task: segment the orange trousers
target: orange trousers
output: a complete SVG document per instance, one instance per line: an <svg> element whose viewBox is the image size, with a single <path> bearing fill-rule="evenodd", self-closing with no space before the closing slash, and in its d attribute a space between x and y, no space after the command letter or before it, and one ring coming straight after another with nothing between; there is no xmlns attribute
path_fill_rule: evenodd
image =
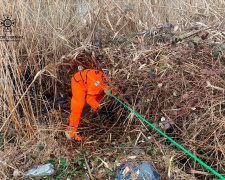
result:
<svg viewBox="0 0 225 180"><path fill-rule="evenodd" d="M71 107L70 122L70 126L77 127L78 127L83 109L85 104L85 99L86 97L86 102L90 105L92 109L91 111L93 112L97 111L98 107L99 107L99 103L102 99L104 95L103 96L103 91L98 94L94 95L88 95L88 89L76 82L72 79L71 86L72 84L72 92Z"/></svg>

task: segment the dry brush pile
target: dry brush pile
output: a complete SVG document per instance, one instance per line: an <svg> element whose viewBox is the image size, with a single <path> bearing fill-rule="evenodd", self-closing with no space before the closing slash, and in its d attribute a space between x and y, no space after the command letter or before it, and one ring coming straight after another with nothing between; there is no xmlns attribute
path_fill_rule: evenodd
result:
<svg viewBox="0 0 225 180"><path fill-rule="evenodd" d="M111 171L115 170L115 160L126 160L126 157L135 154L138 158L156 162L156 166L163 178L172 177L176 179L213 178L212 174L208 172L200 165L147 125L130 112L112 97L105 97L103 105L112 110L111 117L90 117L91 113L86 113L80 124L80 132L85 139L81 144L64 141L63 132L68 124L71 91L70 86L70 79L77 70L77 65L81 64L88 68L96 67L103 70L108 76L114 85L124 92L117 97L131 108L220 173L224 174L224 145L225 85L224 78L225 74L224 15L224 1L176 1L168 3L168 1L136 1L132 3L125 1L47 1L31 1L27 3L21 0L16 3L9 1L1 1L2 13L10 13L19 21L13 33L24 35L24 39L19 42L2 42L0 49L1 56L0 63L0 155L0 176L6 179L12 177L13 169L18 169L22 172L36 164L44 163L50 159L54 159L57 165L60 157L65 157L71 165L80 156L86 155L90 162L93 173L97 171L99 163L104 165ZM96 173L95 178L104 176Z"/></svg>

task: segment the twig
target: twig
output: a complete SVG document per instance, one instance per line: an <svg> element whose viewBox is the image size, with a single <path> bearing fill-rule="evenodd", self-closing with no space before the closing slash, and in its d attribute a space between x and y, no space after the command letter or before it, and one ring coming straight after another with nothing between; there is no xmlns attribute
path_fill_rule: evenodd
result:
<svg viewBox="0 0 225 180"><path fill-rule="evenodd" d="M86 157L84 156L86 166L88 170L89 175L91 179L92 180L94 180L93 176L92 176L90 168L87 161Z"/></svg>

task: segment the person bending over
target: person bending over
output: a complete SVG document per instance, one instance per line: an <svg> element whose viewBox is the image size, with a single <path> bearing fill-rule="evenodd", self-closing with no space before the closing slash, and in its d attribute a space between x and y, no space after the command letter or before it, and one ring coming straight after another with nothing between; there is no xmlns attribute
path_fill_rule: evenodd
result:
<svg viewBox="0 0 225 180"><path fill-rule="evenodd" d="M102 71L94 69L85 69L81 66L78 66L78 68L79 72L74 75L71 80L72 95L71 102L71 112L69 120L70 120L69 127L70 125L70 130L66 131L65 133L67 138L79 141L83 139L77 134L77 130L85 103L85 98L87 103L91 106L91 112L97 112L100 102L102 99L104 95L104 88L105 89L110 92L109 87L106 83L108 79ZM116 92L112 91L111 94L116 94ZM105 93L108 94L106 91Z"/></svg>

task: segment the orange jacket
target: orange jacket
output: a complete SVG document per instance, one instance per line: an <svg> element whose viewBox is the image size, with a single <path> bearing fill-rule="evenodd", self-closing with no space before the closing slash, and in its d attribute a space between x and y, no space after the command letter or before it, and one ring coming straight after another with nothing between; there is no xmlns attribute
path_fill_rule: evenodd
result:
<svg viewBox="0 0 225 180"><path fill-rule="evenodd" d="M81 71L77 73L73 76L73 78L77 84L78 83L81 87L84 87L87 91L87 95L92 95L103 94L104 89L103 91L102 87L106 89L106 90L110 92L109 90L109 86L105 83L109 82L108 79L102 71L93 69L86 69L83 71Z"/></svg>

